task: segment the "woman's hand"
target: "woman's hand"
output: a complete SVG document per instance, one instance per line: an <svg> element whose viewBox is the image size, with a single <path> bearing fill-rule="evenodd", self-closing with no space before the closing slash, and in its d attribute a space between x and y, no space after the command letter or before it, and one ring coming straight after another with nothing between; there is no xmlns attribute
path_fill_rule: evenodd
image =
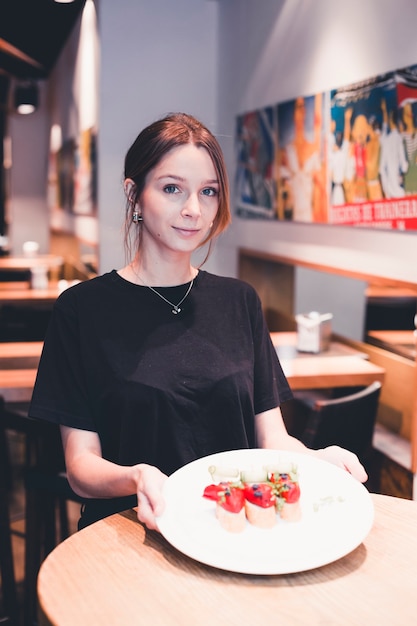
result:
<svg viewBox="0 0 417 626"><path fill-rule="evenodd" d="M162 514L164 507L162 491L167 476L155 467L147 464L139 464L132 466L122 466L102 458L100 439L97 433L69 427L61 426L61 431L68 479L72 488L76 493L85 498L111 498L127 496L137 493L138 503L138 519L150 529L157 529L156 517Z"/></svg>
<svg viewBox="0 0 417 626"><path fill-rule="evenodd" d="M163 486L167 478L159 469L153 466L144 464L141 464L135 467L138 471L137 484L138 509L137 514L139 521L146 525L149 530L158 530L156 517L162 514L164 509L165 504L162 495Z"/></svg>
<svg viewBox="0 0 417 626"><path fill-rule="evenodd" d="M345 449L338 446L333 445L328 447L315 451L318 456L323 460L327 461L349 472L356 479L363 483L369 478L364 468L355 454Z"/></svg>

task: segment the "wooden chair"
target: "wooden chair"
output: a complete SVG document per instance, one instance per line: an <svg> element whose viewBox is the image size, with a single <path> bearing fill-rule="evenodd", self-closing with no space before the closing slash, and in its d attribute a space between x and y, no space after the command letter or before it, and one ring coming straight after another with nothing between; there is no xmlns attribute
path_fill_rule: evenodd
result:
<svg viewBox="0 0 417 626"><path fill-rule="evenodd" d="M302 442L310 448L317 449L332 445L338 445L354 452L365 466L372 450L372 443L381 387L381 382L375 382L365 388L341 397L325 399L313 399L311 406L307 407L307 418L303 429L299 436ZM301 403L305 411L307 404L306 400L296 399L295 403Z"/></svg>
<svg viewBox="0 0 417 626"><path fill-rule="evenodd" d="M34 305L22 304L10 304L4 303L0 310L0 341L11 341L15 342L20 341L43 341L45 336L52 312L52 305L48 304L38 304Z"/></svg>
<svg viewBox="0 0 417 626"><path fill-rule="evenodd" d="M9 454L5 430L0 427L0 560L1 588L3 603L3 615L0 616L0 622L7 624L17 624L19 612L18 607L17 596L10 527L10 515L9 506L10 484L10 469L8 464ZM0 422L4 411L4 400L0 396Z"/></svg>
<svg viewBox="0 0 417 626"><path fill-rule="evenodd" d="M23 626L31 626L36 623L36 586L37 576L41 563L55 546L69 535L69 527L67 509L67 501L83 503L82 499L72 491L65 474L65 465L59 429L57 425L29 418L27 414L28 405L5 405L1 397L0 426L0 441L5 438L6 429L16 431L25 435L25 513L25 576L23 598ZM4 467L6 482L10 472L10 468ZM10 526L7 533L10 541ZM7 459L7 455L0 458Z"/></svg>

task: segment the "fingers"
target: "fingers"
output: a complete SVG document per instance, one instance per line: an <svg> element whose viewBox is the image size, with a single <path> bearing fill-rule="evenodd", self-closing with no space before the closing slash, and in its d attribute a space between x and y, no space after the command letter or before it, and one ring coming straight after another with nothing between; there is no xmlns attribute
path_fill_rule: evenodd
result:
<svg viewBox="0 0 417 626"><path fill-rule="evenodd" d="M138 496L138 510L137 514L139 521L146 525L147 528L151 530L158 530L156 520L156 516L161 513L156 512L160 507L155 510L145 494L139 491Z"/></svg>
<svg viewBox="0 0 417 626"><path fill-rule="evenodd" d="M344 461L346 470L350 472L354 478L363 483L367 481L368 477L364 467L360 462L356 454L346 450L342 449L345 457Z"/></svg>
<svg viewBox="0 0 417 626"><path fill-rule="evenodd" d="M142 465L137 489L138 505L138 519L151 530L158 530L156 518L163 513L165 505L162 493L163 487L167 477L155 467Z"/></svg>
<svg viewBox="0 0 417 626"><path fill-rule="evenodd" d="M360 462L356 454L338 446L330 446L317 451L320 458L332 463L348 471L354 478L363 483L367 481L368 477L364 467Z"/></svg>
<svg viewBox="0 0 417 626"><path fill-rule="evenodd" d="M357 459L357 462L353 465L352 469L348 466L347 469L352 475L355 478L359 481L363 483L367 481L368 479L368 475L365 469L360 463Z"/></svg>

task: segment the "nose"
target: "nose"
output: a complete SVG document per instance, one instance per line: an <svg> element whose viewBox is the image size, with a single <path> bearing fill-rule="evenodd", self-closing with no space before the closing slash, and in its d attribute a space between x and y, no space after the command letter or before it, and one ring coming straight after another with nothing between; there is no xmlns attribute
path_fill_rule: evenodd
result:
<svg viewBox="0 0 417 626"><path fill-rule="evenodd" d="M182 215L189 217L198 217L201 213L201 209L198 194L194 193L190 193L185 202L182 209Z"/></svg>

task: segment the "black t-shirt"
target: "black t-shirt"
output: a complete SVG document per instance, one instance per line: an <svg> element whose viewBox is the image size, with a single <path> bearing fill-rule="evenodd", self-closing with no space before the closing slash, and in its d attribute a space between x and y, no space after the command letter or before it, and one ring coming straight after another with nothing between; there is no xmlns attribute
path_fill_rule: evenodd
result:
<svg viewBox="0 0 417 626"><path fill-rule="evenodd" d="M255 447L255 415L277 406L292 396L269 336L258 296L252 287L240 280L216 276L200 270L179 314L172 314L172 307L149 289L126 281L114 271L79 284L63 292L56 302L44 346L30 408L29 416L99 433L104 458L122 465L149 463L169 475L183 465L203 456L224 450ZM188 285L157 289L171 302L178 303L188 289ZM106 506L113 513L110 501Z"/></svg>

